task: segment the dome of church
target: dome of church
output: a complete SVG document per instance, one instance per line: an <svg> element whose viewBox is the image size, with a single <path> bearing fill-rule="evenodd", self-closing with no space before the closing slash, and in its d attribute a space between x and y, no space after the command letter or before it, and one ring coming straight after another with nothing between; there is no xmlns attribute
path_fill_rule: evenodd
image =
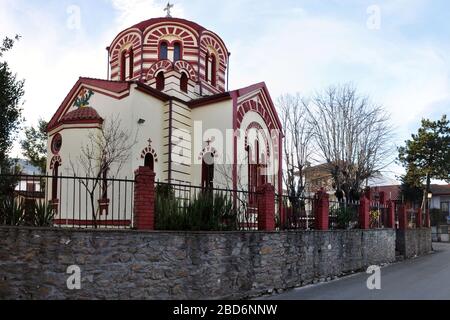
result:
<svg viewBox="0 0 450 320"><path fill-rule="evenodd" d="M75 110L70 112L63 116L62 120L61 118L61 123L67 124L68 123L90 122L96 122L101 123L103 120L94 108L90 107L80 107Z"/></svg>
<svg viewBox="0 0 450 320"><path fill-rule="evenodd" d="M108 48L110 63L110 80L121 81L141 81L154 88L169 94L180 94L192 99L224 92L226 88L227 71L229 55L228 49L222 39L215 33L210 31L196 23L188 20L170 17L163 18L153 18L134 25L119 33Z"/></svg>

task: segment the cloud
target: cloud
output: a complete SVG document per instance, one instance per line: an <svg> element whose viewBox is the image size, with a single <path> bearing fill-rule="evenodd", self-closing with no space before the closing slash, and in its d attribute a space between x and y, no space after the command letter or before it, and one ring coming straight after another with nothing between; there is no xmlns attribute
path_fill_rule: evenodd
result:
<svg viewBox="0 0 450 320"><path fill-rule="evenodd" d="M145 0L109 0L114 8L118 13L116 21L117 30L120 31L133 25L141 21L149 19L151 17L156 17L165 16L165 12L164 9L167 3L165 1ZM172 10L172 16L180 17L184 17L184 11L182 5L177 4Z"/></svg>

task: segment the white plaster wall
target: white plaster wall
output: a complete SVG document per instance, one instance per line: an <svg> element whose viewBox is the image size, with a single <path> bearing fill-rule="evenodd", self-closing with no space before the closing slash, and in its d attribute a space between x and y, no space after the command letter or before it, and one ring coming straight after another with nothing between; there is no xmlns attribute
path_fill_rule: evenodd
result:
<svg viewBox="0 0 450 320"><path fill-rule="evenodd" d="M233 105L232 100L227 100L203 107L199 107L192 110L192 114L193 128L194 132L192 136L193 163L192 168L192 176L191 181L192 185L201 186L201 173L202 163L199 159L200 154L206 145L205 141L213 137L217 140L210 144L218 151L219 157L215 172L215 186L224 187L232 187L232 182L227 177L232 177L231 164L234 158L234 154L233 139L229 138L227 143L227 130L232 134L233 126ZM226 172L226 174L220 174L220 172ZM202 129L200 132L196 128Z"/></svg>

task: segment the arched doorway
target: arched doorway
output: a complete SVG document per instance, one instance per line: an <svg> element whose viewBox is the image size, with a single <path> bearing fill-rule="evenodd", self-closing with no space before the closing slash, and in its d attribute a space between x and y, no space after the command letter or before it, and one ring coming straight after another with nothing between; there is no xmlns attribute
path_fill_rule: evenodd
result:
<svg viewBox="0 0 450 320"><path fill-rule="evenodd" d="M203 189L212 189L214 185L214 160L215 158L213 153L209 152L203 156L202 165L202 181L201 185Z"/></svg>
<svg viewBox="0 0 450 320"><path fill-rule="evenodd" d="M155 160L153 154L149 153L148 152L145 156L144 161L144 166L150 168L153 172L154 170L154 166Z"/></svg>

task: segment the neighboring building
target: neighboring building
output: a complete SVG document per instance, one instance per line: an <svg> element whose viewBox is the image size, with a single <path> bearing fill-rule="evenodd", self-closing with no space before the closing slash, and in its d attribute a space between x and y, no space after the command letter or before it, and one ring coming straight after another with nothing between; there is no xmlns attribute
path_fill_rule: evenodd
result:
<svg viewBox="0 0 450 320"><path fill-rule="evenodd" d="M431 205L431 209L440 209L443 215L448 216L450 216L450 184L446 185L432 185L431 187L431 191L432 197L430 207Z"/></svg>
<svg viewBox="0 0 450 320"><path fill-rule="evenodd" d="M323 189L330 195L334 196L335 190L333 187L333 180L332 176L330 172L330 164L322 164L318 165L309 167L304 170L305 180L305 185L306 193L311 196L318 192L318 191Z"/></svg>
<svg viewBox="0 0 450 320"><path fill-rule="evenodd" d="M146 20L119 33L108 48L109 64L112 76L107 80L80 78L55 113L48 126L48 175L76 175L82 176L86 174L77 163L81 148L89 142L89 134L99 132L108 119L119 118L124 131L137 135L137 142L129 151L129 161L122 167L118 176L122 178L134 178L135 169L144 165L153 169L158 181L198 186L213 186L255 191L258 186L267 182L273 184L277 192L282 188L281 164L282 126L265 83L259 83L237 90L227 91L227 72L230 54L225 44L218 35L191 21L169 17ZM64 192L72 193L71 189L58 185L56 180L48 186L55 201ZM236 130L241 130L240 134L234 135Z"/></svg>
<svg viewBox="0 0 450 320"><path fill-rule="evenodd" d="M32 165L26 160L20 159L16 159L16 164L19 168L21 174L20 179L15 189L17 195L19 200L27 200L31 199L33 200L46 198L44 192L42 185L43 182L41 177L39 176L41 173L39 168Z"/></svg>

